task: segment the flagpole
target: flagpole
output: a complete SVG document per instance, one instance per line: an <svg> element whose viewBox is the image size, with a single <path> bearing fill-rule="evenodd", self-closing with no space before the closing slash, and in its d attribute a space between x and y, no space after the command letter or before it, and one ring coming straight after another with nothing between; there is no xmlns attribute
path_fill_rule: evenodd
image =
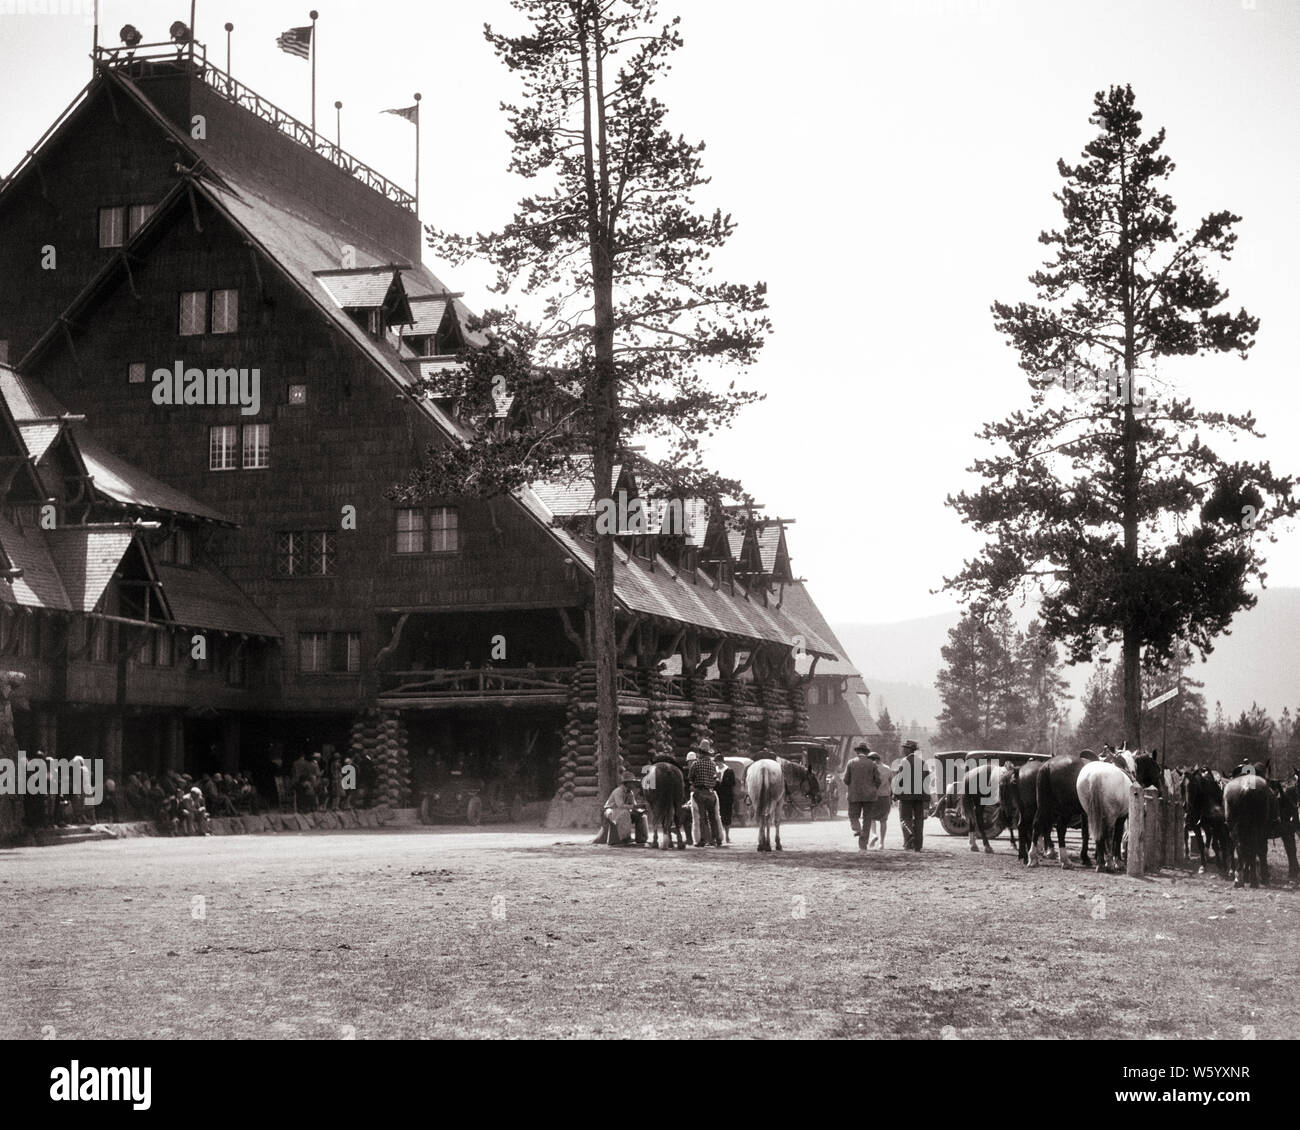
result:
<svg viewBox="0 0 1300 1130"><path fill-rule="evenodd" d="M196 4L198 0L191 0L189 32L189 47L190 65L193 66L194 56L195 34Z"/></svg>
<svg viewBox="0 0 1300 1130"><path fill-rule="evenodd" d="M227 36L227 77L230 78L231 72L231 33L233 32L234 26L232 22L226 22L224 26Z"/></svg>
<svg viewBox="0 0 1300 1130"><path fill-rule="evenodd" d="M422 95L417 91L414 96L415 104L416 151L415 186L415 205L417 218L419 213L420 154L420 109L419 105Z"/></svg>
<svg viewBox="0 0 1300 1130"><path fill-rule="evenodd" d="M92 62L92 78L95 74L98 60L99 32L100 12L100 0L94 0L94 20L93 39Z"/></svg>
<svg viewBox="0 0 1300 1130"><path fill-rule="evenodd" d="M336 111L336 148L341 149L341 110L342 102L338 100L334 104Z"/></svg>
<svg viewBox="0 0 1300 1130"><path fill-rule="evenodd" d="M319 13L315 10L311 10L309 14L312 21L312 28L310 49L311 61L311 104L313 145L315 149L316 137L316 62L317 50L316 23Z"/></svg>

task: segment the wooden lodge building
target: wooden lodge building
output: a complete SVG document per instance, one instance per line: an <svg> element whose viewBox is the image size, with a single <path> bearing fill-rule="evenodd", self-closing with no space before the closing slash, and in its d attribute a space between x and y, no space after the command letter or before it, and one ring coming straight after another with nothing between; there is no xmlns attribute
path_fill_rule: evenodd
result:
<svg viewBox="0 0 1300 1130"><path fill-rule="evenodd" d="M594 804L594 671L589 661L593 541L564 520L595 512L592 483L542 483L503 499L445 498L412 507L385 497L432 445L454 442L474 426L453 401L416 394L416 380L456 366L469 310L421 262L421 228L411 196L194 54L170 46L98 51L94 77L0 187L0 463L5 469L0 538L0 645L4 664L29 676L15 713L20 749L106 757L110 778L134 771L247 769L263 781L310 749L372 748L389 761L383 783L390 803L410 803L426 783L452 768L479 778L512 777L528 799L550 800L552 823L586 819ZM791 567L783 522L732 524L700 508L684 532L620 538L616 561L623 755L631 766L710 734L725 752L745 753L795 734L868 732L852 670ZM158 403L156 370L177 370L174 403ZM626 465L611 488L636 496L636 466Z"/></svg>

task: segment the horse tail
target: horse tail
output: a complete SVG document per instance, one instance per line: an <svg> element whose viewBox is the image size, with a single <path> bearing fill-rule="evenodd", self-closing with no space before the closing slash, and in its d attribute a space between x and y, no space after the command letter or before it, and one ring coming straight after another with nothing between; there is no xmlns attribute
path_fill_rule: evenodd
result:
<svg viewBox="0 0 1300 1130"><path fill-rule="evenodd" d="M768 798L769 787L768 782L768 774L765 772L760 772L759 777L759 789L757 811L756 815L760 823L767 818Z"/></svg>
<svg viewBox="0 0 1300 1130"><path fill-rule="evenodd" d="M1095 842L1102 843L1105 837L1104 828L1104 816L1105 810L1100 776L1093 776L1083 782L1083 791L1087 794L1083 799L1085 819Z"/></svg>

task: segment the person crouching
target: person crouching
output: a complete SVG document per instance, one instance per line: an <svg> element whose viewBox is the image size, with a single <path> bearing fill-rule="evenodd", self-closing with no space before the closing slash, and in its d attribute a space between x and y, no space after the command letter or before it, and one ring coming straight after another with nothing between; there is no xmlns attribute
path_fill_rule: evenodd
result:
<svg viewBox="0 0 1300 1130"><path fill-rule="evenodd" d="M639 796L637 778L629 773L622 778L621 784L612 791L603 809L601 829L593 843L614 846L626 846L634 836L638 844L648 843L648 826L645 808Z"/></svg>

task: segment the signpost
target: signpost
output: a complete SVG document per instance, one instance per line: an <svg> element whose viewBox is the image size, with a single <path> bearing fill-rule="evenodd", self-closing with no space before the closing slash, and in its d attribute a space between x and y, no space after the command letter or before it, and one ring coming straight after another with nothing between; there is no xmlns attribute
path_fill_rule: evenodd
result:
<svg viewBox="0 0 1300 1130"><path fill-rule="evenodd" d="M1162 752L1165 764L1168 764L1167 735L1168 703L1180 694L1180 687L1176 686L1158 696L1150 701L1147 705L1148 710L1160 705L1164 706L1162 727L1163 731L1162 742Z"/></svg>

